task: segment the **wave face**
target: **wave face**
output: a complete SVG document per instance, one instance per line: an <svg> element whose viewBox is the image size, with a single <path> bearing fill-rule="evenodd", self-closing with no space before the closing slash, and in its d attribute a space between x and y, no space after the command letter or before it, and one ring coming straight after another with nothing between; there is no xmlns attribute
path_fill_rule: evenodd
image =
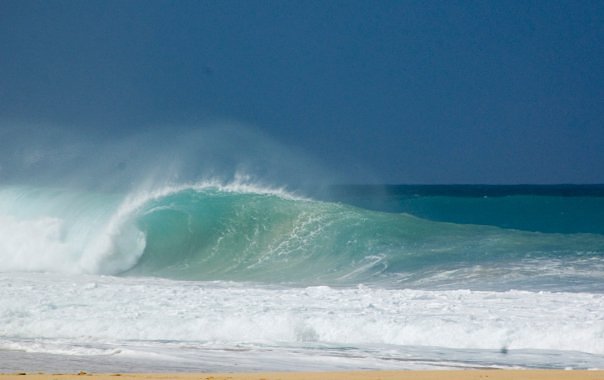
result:
<svg viewBox="0 0 604 380"><path fill-rule="evenodd" d="M570 290L604 290L600 280L604 274L604 235L592 233L542 233L507 229L491 226L438 222L418 218L409 214L380 212L338 203L316 201L293 196L283 191L247 186L206 183L192 186L171 187L128 195L87 193L53 189L12 187L0 189L0 256L3 271L39 271L150 276L187 280L227 280L301 284L340 284L373 283L394 287L459 288L459 286L491 289L510 288Z"/></svg>

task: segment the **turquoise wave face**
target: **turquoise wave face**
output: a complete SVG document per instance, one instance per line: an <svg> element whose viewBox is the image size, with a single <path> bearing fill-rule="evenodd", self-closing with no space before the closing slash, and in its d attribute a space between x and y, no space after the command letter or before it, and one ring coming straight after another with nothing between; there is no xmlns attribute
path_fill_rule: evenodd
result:
<svg viewBox="0 0 604 380"><path fill-rule="evenodd" d="M507 283L519 285L524 282L546 284L557 276L562 281L589 286L603 268L604 236L596 234L553 234L535 233L484 226L434 222L409 215L378 212L336 203L287 198L272 194L231 192L214 189L197 190L188 189L146 202L135 214L136 226L146 235L146 248L139 262L125 274L132 275L149 275L183 279L224 280L244 280L301 283L348 283L371 282L390 283L394 286L409 285L447 286L454 282Z"/></svg>
<svg viewBox="0 0 604 380"><path fill-rule="evenodd" d="M95 273L131 276L153 276L184 280L212 280L257 281L270 283L347 285L363 283L394 287L507 289L604 290L604 234L540 233L480 225L447 223L417 218L408 214L379 212L334 202L324 202L297 198L282 192L234 186L204 185L161 189L157 191L126 196L36 188L0 188L0 271L46 271Z"/></svg>
<svg viewBox="0 0 604 380"><path fill-rule="evenodd" d="M370 265L377 271L385 270L384 264L379 264L388 252L399 245L400 240L412 233L410 223L405 223L406 216L399 218L399 223L392 224L387 221L393 216L360 212L354 208L335 204L296 199L289 199L270 194L236 193L213 190L196 191L186 190L147 203L138 214L135 225L148 236L145 252L138 264L128 273L149 274L191 279L214 279L291 281L342 277L363 266Z"/></svg>

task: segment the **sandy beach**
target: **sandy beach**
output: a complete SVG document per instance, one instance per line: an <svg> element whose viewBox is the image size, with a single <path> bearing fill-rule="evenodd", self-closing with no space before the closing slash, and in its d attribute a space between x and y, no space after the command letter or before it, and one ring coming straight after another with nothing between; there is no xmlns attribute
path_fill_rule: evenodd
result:
<svg viewBox="0 0 604 380"><path fill-rule="evenodd" d="M199 373L155 374L126 374L122 373L104 374L93 374L82 372L75 374L62 374L26 373L0 374L0 379L14 379L63 380L90 378L101 380L113 380L117 378L127 380L153 379L206 380L396 380L432 380L436 379L447 380L476 380L480 379L499 380L511 380L515 379L532 380L604 380L604 371L573 371L551 370L455 370L451 371L362 371L340 372L269 372L247 373Z"/></svg>

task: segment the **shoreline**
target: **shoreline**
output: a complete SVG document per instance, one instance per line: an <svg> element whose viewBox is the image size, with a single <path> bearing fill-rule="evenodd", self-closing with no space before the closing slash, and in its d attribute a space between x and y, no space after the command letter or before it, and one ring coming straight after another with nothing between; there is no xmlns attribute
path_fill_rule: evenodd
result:
<svg viewBox="0 0 604 380"><path fill-rule="evenodd" d="M99 380L142 380L146 379L153 380L171 379L182 380L322 380L458 380L511 380L515 379L536 380L604 380L604 370L436 370L414 371L357 371L335 372L264 372L242 373L120 373L99 374L83 372L67 374L47 373L33 373L21 372L0 374L0 379L65 380L72 380L89 378Z"/></svg>

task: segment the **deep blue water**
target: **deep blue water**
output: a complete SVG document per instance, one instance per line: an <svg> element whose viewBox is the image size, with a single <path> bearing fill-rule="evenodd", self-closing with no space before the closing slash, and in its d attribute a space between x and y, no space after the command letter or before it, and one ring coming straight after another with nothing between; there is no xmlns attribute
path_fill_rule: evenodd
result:
<svg viewBox="0 0 604 380"><path fill-rule="evenodd" d="M332 187L324 199L343 202L369 209L398 213L408 213L427 219L456 223L488 225L531 231L567 233L595 233L604 234L604 185L382 185L352 185Z"/></svg>

